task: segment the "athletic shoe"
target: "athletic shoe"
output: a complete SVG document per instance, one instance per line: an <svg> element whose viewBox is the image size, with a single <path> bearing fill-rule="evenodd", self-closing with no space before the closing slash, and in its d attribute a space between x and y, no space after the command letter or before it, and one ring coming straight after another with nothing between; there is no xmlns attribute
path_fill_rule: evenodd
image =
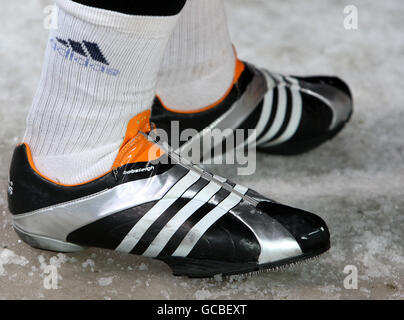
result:
<svg viewBox="0 0 404 320"><path fill-rule="evenodd" d="M9 208L13 216L14 229L23 241L36 248L62 252L74 252L89 247L105 248L155 258L165 262L171 267L175 275L201 277L247 273L286 265L321 254L330 247L328 228L323 220L314 214L279 204L249 189L218 176L214 176L180 159L177 155L165 151L151 140L149 111L137 116L130 121L126 136L112 169L101 177L79 185L62 185L45 177L35 168L28 144L22 144L16 147L11 166L8 193Z"/></svg>
<svg viewBox="0 0 404 320"><path fill-rule="evenodd" d="M293 155L309 151L338 134L349 120L353 111L353 101L348 85L339 78L323 76L304 77L284 76L257 68L250 64L238 61L233 86L221 101L203 109L191 112L182 112L176 111L164 105L160 98L156 97L152 109L152 120L158 128L166 130L170 140L171 125L172 121L179 121L180 132L189 129L194 129L199 133L185 143L180 145L183 150L188 150L201 142L204 136L214 129L219 129L223 131L229 128L234 132L223 136L235 135L235 129L256 129L256 136L245 134L245 138L237 147L256 145L257 149L270 154ZM210 149L204 156L210 156ZM216 148L220 141L211 148Z"/></svg>

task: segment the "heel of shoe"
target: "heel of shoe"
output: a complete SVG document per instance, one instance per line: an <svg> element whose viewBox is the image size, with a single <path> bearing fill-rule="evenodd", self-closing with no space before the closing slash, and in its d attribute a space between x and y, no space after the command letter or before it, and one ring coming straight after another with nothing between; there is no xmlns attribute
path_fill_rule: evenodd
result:
<svg viewBox="0 0 404 320"><path fill-rule="evenodd" d="M20 238L22 240L29 245L34 248L45 250L58 252L69 253L81 251L86 249L86 248L75 244L66 242L59 240L54 239L43 236L32 234L21 229L14 225L14 229L17 234Z"/></svg>

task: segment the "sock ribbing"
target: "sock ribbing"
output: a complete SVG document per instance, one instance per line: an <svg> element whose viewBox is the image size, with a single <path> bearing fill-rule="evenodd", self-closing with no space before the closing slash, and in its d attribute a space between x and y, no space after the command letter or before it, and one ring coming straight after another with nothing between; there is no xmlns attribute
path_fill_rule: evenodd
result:
<svg viewBox="0 0 404 320"><path fill-rule="evenodd" d="M178 16L163 17L143 16L132 16L110 11L84 6L68 0L57 0L58 14L58 29L50 31L41 78L27 120L27 126L24 140L31 148L35 165L45 175L64 184L76 184L90 180L109 171L124 137L128 121L137 114L150 108L154 96L158 72L163 52Z"/></svg>
<svg viewBox="0 0 404 320"><path fill-rule="evenodd" d="M179 20L172 34L164 55L158 78L157 93L169 108L187 111L201 108L212 104L221 99L231 85L234 76L235 62L235 56L229 34L223 0L188 0L182 12Z"/></svg>

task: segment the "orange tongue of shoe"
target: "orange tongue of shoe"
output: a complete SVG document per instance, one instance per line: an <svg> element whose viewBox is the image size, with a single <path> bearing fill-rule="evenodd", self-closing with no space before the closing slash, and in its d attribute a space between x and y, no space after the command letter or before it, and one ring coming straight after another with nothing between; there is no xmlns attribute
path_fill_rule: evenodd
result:
<svg viewBox="0 0 404 320"><path fill-rule="evenodd" d="M136 137L140 131L146 133L150 132L151 130L150 120L151 112L152 111L148 110L137 115L130 120L128 124L126 134L124 140L122 144L121 149L132 139Z"/></svg>
<svg viewBox="0 0 404 320"><path fill-rule="evenodd" d="M114 162L113 167L115 169L130 163L145 162L149 162L160 158L165 152L159 148L158 145L148 140L141 132L148 133L151 131L150 119L151 111L149 110L136 115L129 121L125 137L121 146L117 157Z"/></svg>

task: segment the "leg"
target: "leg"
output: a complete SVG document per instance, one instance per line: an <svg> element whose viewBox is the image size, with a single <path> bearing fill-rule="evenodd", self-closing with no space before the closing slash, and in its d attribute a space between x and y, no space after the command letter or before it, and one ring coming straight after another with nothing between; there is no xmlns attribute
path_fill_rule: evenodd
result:
<svg viewBox="0 0 404 320"><path fill-rule="evenodd" d="M181 16L172 34L163 58L162 64L160 68L157 89L157 93L164 103L172 109L180 111L193 111L213 104L222 98L227 90L231 87L235 68L235 55L228 30L223 1L213 0L189 0L185 6Z"/></svg>
<svg viewBox="0 0 404 320"><path fill-rule="evenodd" d="M235 184L182 161L156 144L150 135L151 129L149 108L154 96L160 59L178 15L139 16L92 7L66 0L58 0L59 14L59 29L51 31L41 81L29 116L26 136L23 143L15 148L9 176L8 201L14 228L22 240L34 247L47 250L73 252L89 247L97 247L156 258L168 263L175 274L196 277L206 277L221 273L236 274L275 268L320 254L329 249L329 232L323 220L313 214L278 204L241 185Z"/></svg>
<svg viewBox="0 0 404 320"><path fill-rule="evenodd" d="M157 91L158 97L153 107L153 121L159 126L167 130L171 121L178 121L183 129L195 129L202 133L205 128L256 129L256 137L250 136L243 144L256 145L259 150L274 154L292 155L311 150L336 135L349 120L352 113L352 97L348 86L341 80L335 77L298 77L276 74L239 61L234 57L224 11L223 0L189 0L168 45L160 72Z"/></svg>
<svg viewBox="0 0 404 320"><path fill-rule="evenodd" d="M181 8L185 1L173 1L174 5L161 8L158 16L136 15L138 6L129 1L120 1L122 12L126 3L129 15L87 6L68 0L59 0L58 5L58 29L50 31L41 78L27 121L27 128L23 141L30 145L35 165L45 176L64 184L75 184L84 182L100 176L110 169L124 137L128 120L137 114L150 108L155 92L155 85L162 55ZM150 13L146 10L157 6L150 6L154 1L147 1L149 5L139 8L141 14ZM101 2L109 8L113 1ZM96 1L79 0L84 3Z"/></svg>

